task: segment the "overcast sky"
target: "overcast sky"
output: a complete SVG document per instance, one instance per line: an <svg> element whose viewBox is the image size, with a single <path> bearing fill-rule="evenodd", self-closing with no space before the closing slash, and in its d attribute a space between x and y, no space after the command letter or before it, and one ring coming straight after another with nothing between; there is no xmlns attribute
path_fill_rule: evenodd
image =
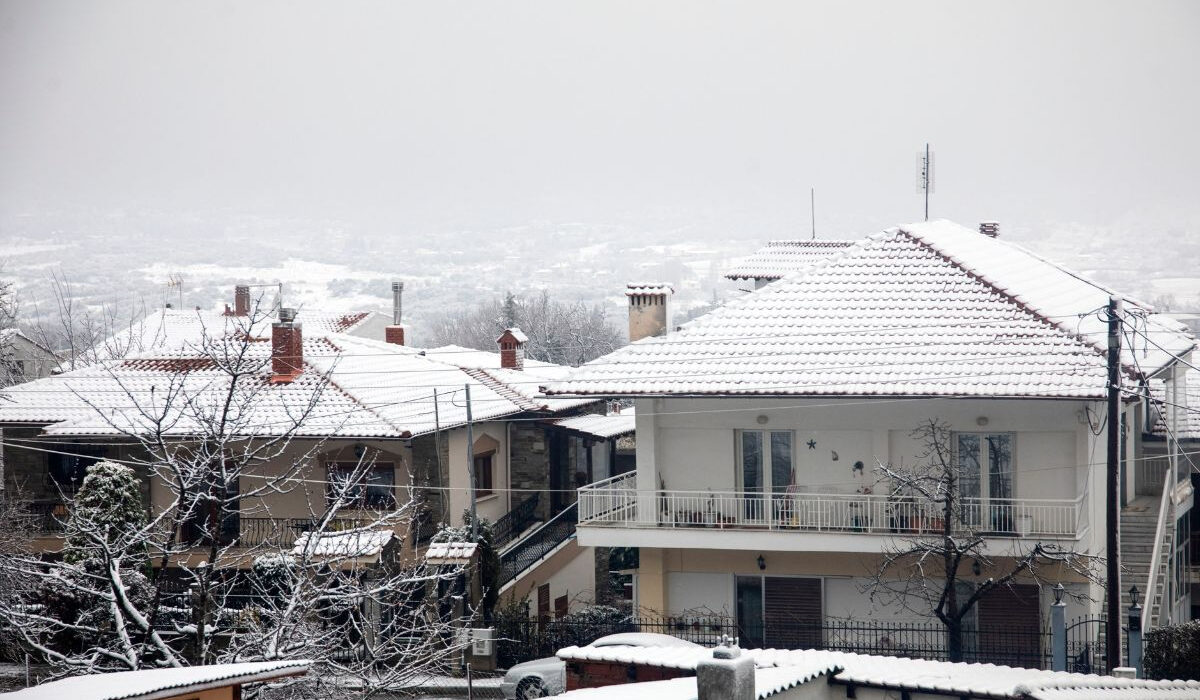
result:
<svg viewBox="0 0 1200 700"><path fill-rule="evenodd" d="M1200 202L1200 2L875 3L634 1L576 2L59 2L0 0L0 214L65 206L136 207L328 216L402 226L436 222L508 224L536 219L633 222L701 219L808 232L809 186L816 186L818 227L860 231L920 218L922 204L915 190L915 156L928 139L937 156L934 214L964 220L1108 222L1138 211L1198 221Z"/></svg>

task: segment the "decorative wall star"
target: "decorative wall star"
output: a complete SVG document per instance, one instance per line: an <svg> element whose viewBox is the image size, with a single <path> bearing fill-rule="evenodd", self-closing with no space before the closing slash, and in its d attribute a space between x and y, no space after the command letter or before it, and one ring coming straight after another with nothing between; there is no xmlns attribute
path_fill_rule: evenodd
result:
<svg viewBox="0 0 1200 700"><path fill-rule="evenodd" d="M808 448L811 450L815 450L816 448L816 443L815 439L810 439L807 443Z"/></svg>

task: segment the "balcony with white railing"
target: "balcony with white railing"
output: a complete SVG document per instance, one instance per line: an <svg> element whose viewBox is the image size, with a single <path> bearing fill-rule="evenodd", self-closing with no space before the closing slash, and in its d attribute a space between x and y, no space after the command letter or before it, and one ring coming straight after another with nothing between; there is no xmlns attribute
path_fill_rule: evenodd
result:
<svg viewBox="0 0 1200 700"><path fill-rule="evenodd" d="M635 474L624 474L579 489L579 522L581 545L748 548L795 547L797 535L823 534L823 544L804 544L820 550L872 551L878 549L878 536L915 537L936 535L945 531L940 505L887 495L801 492L795 488L777 493L715 491L637 490ZM1075 540L1082 536L1084 497L1067 500L994 498L960 498L957 502L957 517L950 530L957 533L974 532L989 538L1052 540ZM759 533L757 540L743 542L745 533ZM621 536L607 531L623 530Z"/></svg>

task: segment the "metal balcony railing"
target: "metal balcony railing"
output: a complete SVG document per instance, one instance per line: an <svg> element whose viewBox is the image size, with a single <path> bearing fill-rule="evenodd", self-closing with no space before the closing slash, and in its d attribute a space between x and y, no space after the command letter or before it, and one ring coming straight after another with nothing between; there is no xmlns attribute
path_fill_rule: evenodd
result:
<svg viewBox="0 0 1200 700"><path fill-rule="evenodd" d="M575 532L577 520L577 504L572 504L540 527L518 542L501 555L501 562L498 582L501 587L516 578L523 572L535 564L572 536Z"/></svg>
<svg viewBox="0 0 1200 700"><path fill-rule="evenodd" d="M873 494L727 492L723 491L637 491L632 475L624 475L579 489L580 524L586 526L603 525L627 527L709 528L763 530L792 530L826 532L882 534L932 534L944 530L940 504ZM955 531L969 529L996 536L1076 538L1081 534L1083 495L1072 500L991 498L961 498L957 499Z"/></svg>
<svg viewBox="0 0 1200 700"><path fill-rule="evenodd" d="M511 542L537 520L536 511L540 498L540 493L533 493L521 502L514 508L496 521L493 527L493 545L497 550L502 549Z"/></svg>

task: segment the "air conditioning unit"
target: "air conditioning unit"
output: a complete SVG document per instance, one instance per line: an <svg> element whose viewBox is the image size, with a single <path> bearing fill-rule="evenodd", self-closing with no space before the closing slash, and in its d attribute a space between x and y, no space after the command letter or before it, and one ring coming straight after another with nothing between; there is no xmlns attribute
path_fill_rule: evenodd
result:
<svg viewBox="0 0 1200 700"><path fill-rule="evenodd" d="M495 632L494 628L473 628L470 630L471 652L472 656L479 656L488 657L494 654L495 648Z"/></svg>

